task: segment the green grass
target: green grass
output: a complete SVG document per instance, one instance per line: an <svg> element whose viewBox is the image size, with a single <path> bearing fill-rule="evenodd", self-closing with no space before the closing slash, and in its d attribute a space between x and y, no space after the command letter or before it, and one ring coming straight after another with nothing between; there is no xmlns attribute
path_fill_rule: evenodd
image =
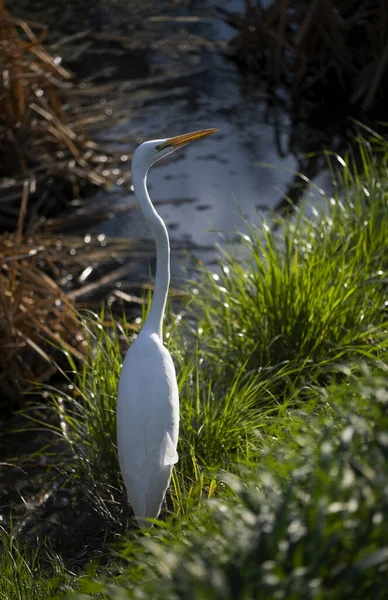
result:
<svg viewBox="0 0 388 600"><path fill-rule="evenodd" d="M320 393L331 403L331 415L312 418L300 430L297 436L286 434L278 444L262 456L261 466L249 469L241 479L228 475L225 479L233 493L211 501L192 514L191 522L183 534L170 531L159 531L146 538L129 539L123 543L120 554L124 563L109 574L110 583L86 580L81 587L84 595L74 597L85 600L91 598L90 592L100 592L105 599L170 598L219 600L241 598L325 599L368 598L385 599L388 570L388 461L388 379L364 375Z"/></svg>
<svg viewBox="0 0 388 600"><path fill-rule="evenodd" d="M122 518L124 490L119 470L116 443L116 418L117 384L120 371L123 339L128 344L122 325L109 320L109 331L105 324L103 311L100 316L92 313L86 313L80 317L84 326L85 343L87 347L86 358L81 368L77 369L72 357L67 353L70 370L61 373L67 383L60 392L55 388L45 386L44 395L47 403L38 406L41 412L52 411L57 419L42 420L32 419L37 425L49 427L62 440L66 442L67 452L61 454L60 464L55 465L70 478L86 495L97 512L115 528L119 525Z"/></svg>
<svg viewBox="0 0 388 600"><path fill-rule="evenodd" d="M121 327L110 321L110 328L103 328L104 316L84 315L85 335L88 350L85 362L81 370L77 370L69 355L70 371L63 374L68 381L68 393L46 387L46 394L50 399L49 406L39 405L40 411L51 410L57 417L57 421L39 421L38 426L47 425L67 443L68 452L61 455L61 463L56 465L79 485L101 516L114 528L118 527L122 519L124 491L118 467L115 414L117 398L117 385L122 359L123 341L126 348L130 342ZM174 514L186 514L192 504L202 497L214 493L214 475L220 467L233 469L234 462L254 459L260 442L257 432L267 423L271 410L263 411L258 400L260 396L268 398L268 392L253 377L242 386L243 368L239 371L222 397L216 397L211 380L206 380L206 371L202 372L200 352L196 351L187 356L178 372L181 412L180 443L179 447L180 461L173 478L172 500ZM170 339L170 349L176 356L179 342L174 346L175 337Z"/></svg>
<svg viewBox="0 0 388 600"><path fill-rule="evenodd" d="M60 557L52 552L40 542L35 548L27 544L23 546L13 538L12 534L0 528L0 600L49 600L64 587L67 578L63 563Z"/></svg>
<svg viewBox="0 0 388 600"><path fill-rule="evenodd" d="M388 229L386 192L381 188L373 197L373 203L366 203L364 194L357 189L351 205L335 199L335 204L311 221L300 215L296 223L281 221L281 230L275 233L265 225L262 229L251 228L249 238L245 243L248 259L240 263L228 253L224 254L222 274L204 273L194 307L203 316L200 322L201 338L198 343L209 365L214 379L227 386L235 371L246 363L245 371L261 373L269 388L278 400L286 399L302 385L326 381L338 362L354 360L363 357L373 361L386 354L385 326L387 321L386 284L388 268Z"/></svg>
<svg viewBox="0 0 388 600"><path fill-rule="evenodd" d="M274 230L266 224L249 230L243 260L224 250L216 273L203 268L191 299L178 315L169 314L166 321L166 340L176 366L181 404L179 462L174 472L167 510L146 539L131 531L120 554L101 570L98 582L87 582L85 594L102 589L106 598L226 598L231 597L321 598L378 597L380 578L385 575L386 533L378 514L388 515L384 488L387 484L385 432L387 426L388 224L388 144L377 138L371 140L380 153L371 153L369 141L359 140L363 176L348 156L341 174L336 173L338 194L328 199L311 220L300 211L292 221L278 219ZM68 447L57 459L59 469L79 485L112 531L117 531L122 518L124 492L118 468L115 426L117 383L123 354L134 333L126 323L104 326L104 316L83 315L88 356L79 371L69 356L68 391L46 390L57 421L51 426ZM344 477L350 485L340 487Z"/></svg>

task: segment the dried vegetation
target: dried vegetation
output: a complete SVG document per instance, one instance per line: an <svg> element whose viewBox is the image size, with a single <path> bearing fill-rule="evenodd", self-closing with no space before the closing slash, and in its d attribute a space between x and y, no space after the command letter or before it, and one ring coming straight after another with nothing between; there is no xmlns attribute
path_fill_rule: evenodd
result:
<svg viewBox="0 0 388 600"><path fill-rule="evenodd" d="M360 105L363 110L369 110L384 99L384 93L387 89L388 59L388 25L386 0L300 0L293 2L286 0L274 0L265 8L262 0L246 0L245 16L239 16L225 13L228 21L238 29L240 33L231 41L231 51L241 65L258 71L263 78L275 84L287 83L295 93L311 92L318 87L321 100L324 93L321 86L329 86L331 96L338 99L344 93L350 103Z"/></svg>
<svg viewBox="0 0 388 600"><path fill-rule="evenodd" d="M33 383L46 381L55 371L56 348L65 346L74 358L82 359L84 347L75 305L97 289L104 290L128 271L128 267L117 265L132 246L115 239L108 246L90 238L53 235L43 229L44 217L56 215L88 185L103 185L112 182L112 169L118 158L104 151L89 138L83 122L75 120L76 90L71 73L62 66L60 58L51 55L44 45L47 31L43 24L16 19L8 13L4 0L0 0L0 229L0 408L21 404L22 395ZM119 169L113 168L116 180L120 175ZM124 300L133 300L134 296L124 295ZM103 273L95 273L103 265Z"/></svg>
<svg viewBox="0 0 388 600"><path fill-rule="evenodd" d="M102 237L56 236L55 239L43 232L32 236L23 233L23 221L28 201L28 189L25 185L17 230L11 233L3 233L0 237L0 349L0 399L20 402L21 393L29 388L33 382L44 382L56 371L54 360L62 354L55 351L60 347L64 348L76 359L83 359L84 342L75 304L94 305L86 302L92 294L94 302L101 301L117 280L128 272L130 265L124 258L130 254L138 258L146 255L146 249L136 248L127 240L112 240L108 242ZM139 304L141 299L120 289L114 289L112 295L117 299Z"/></svg>
<svg viewBox="0 0 388 600"><path fill-rule="evenodd" d="M38 213L56 212L63 199L58 198L58 191L64 191L69 199L80 194L80 189L85 183L103 185L112 179L109 167L116 159L89 139L85 128L72 119L69 126L69 107L64 104L63 98L74 90L71 73L61 66L61 59L50 55L43 45L48 31L39 23L30 23L14 18L7 12L4 0L0 0L0 68L2 83L0 98L0 202L1 228L14 228L19 214L21 190L25 181L32 181L35 189L29 210Z"/></svg>

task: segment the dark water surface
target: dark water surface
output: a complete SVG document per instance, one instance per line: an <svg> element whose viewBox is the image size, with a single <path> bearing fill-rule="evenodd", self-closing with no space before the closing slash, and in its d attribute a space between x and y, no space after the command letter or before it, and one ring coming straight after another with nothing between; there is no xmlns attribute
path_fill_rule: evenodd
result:
<svg viewBox="0 0 388 600"><path fill-rule="evenodd" d="M168 8L166 18L189 17L198 16L198 23L166 21L159 24L157 33L163 32L164 39L179 40L175 49L167 56L154 48L148 54L148 70L153 74L178 65L181 72L187 70L188 75L179 81L175 92L169 93L168 89L154 101L147 102L133 111L131 118L110 132L111 136L120 138L133 135L139 140L167 137L192 130L217 126L220 132L183 150L152 168L149 175L149 188L151 196L168 227L171 237L208 248L216 242L231 243L236 239L236 231L246 231L244 220L254 224L278 206L294 179L294 172L300 168L298 153L303 153L303 144L290 149L290 117L284 109L270 105L266 92L248 84L233 62L224 56L223 52L234 31L217 16L216 8L220 5L240 13L245 6L242 0L228 2L191 2L184 5L163 3ZM148 231L138 210L105 223L103 229L106 234L144 236ZM216 254L211 250L196 247L195 255L210 263ZM135 199L129 195L118 194L120 199L133 203ZM317 182L326 186L326 175L323 171ZM194 43L196 39L210 42L209 46ZM310 144L308 150L320 148L319 142Z"/></svg>

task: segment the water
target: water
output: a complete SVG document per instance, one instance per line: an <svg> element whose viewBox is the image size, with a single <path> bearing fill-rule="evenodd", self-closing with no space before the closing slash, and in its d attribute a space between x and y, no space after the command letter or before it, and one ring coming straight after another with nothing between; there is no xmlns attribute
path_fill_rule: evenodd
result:
<svg viewBox="0 0 388 600"><path fill-rule="evenodd" d="M168 137L198 129L216 127L221 131L180 151L151 168L148 180L150 195L166 223L172 238L207 247L195 250L195 255L208 263L214 261L215 251L208 248L218 242L231 244L236 238L236 231L246 231L246 222L257 223L279 204L300 166L294 153L286 151L283 156L279 152L279 146L286 148L290 145L290 120L286 111L276 108L271 111L264 93L256 89L248 89L236 66L216 49L192 51L185 56L189 70L200 67L200 71L184 80L184 92L138 107L128 121L114 131L120 137L135 135L138 140ZM168 23L162 25L167 36L178 36L184 26L191 36L197 35L206 40L228 40L233 34L233 30L218 18L193 24L175 26ZM103 224L104 233L122 236L147 236L147 229L139 210ZM150 56L151 68L156 70L172 64L172 60L155 52ZM197 13L210 19L214 14L215 3L194 2ZM237 12L244 10L244 1L235 0L223 5ZM129 194L119 199L131 204L136 200Z"/></svg>

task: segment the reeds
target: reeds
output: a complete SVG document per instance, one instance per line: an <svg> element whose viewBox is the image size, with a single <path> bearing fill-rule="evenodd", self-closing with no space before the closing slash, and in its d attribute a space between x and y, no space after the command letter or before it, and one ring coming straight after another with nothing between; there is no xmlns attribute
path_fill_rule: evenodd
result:
<svg viewBox="0 0 388 600"><path fill-rule="evenodd" d="M30 23L14 18L7 12L4 0L0 0L0 72L2 81L0 95L0 179L0 204L2 216L2 227L15 225L20 194L24 181L35 178L38 195L42 184L47 187L47 181L57 178L70 182L70 196L78 195L80 182L102 185L118 177L118 168L113 179L108 167L116 160L89 139L85 127L77 126L76 122L69 126L67 112L61 99L74 88L71 73L61 66L61 59L57 56L51 56L43 44L47 30L39 23Z"/></svg>
<svg viewBox="0 0 388 600"><path fill-rule="evenodd" d="M56 359L62 355L57 349L62 348L76 360L84 358L85 343L80 320L75 306L98 307L106 296L110 295L113 299L139 305L142 299L121 289L116 289L116 282L129 272L131 264L128 258L150 259L152 247L127 239L115 239L107 241L104 236L53 236L48 233L27 234L23 230L28 201L29 183L25 183L16 232L0 234L0 404L7 402L21 402L21 393L40 382L47 381L57 370ZM93 303L89 302L92 295Z"/></svg>
<svg viewBox="0 0 388 600"><path fill-rule="evenodd" d="M313 90L317 84L329 85L332 98L345 93L350 103L359 104L365 110L369 110L383 97L384 87L387 83L388 51L388 24L385 0L300 0L293 2L286 0L275 0L265 9L261 1L246 0L245 15L238 19L227 16L240 31L232 42L232 49L240 64L256 68L264 78L275 84L287 82L296 93Z"/></svg>
<svg viewBox="0 0 388 600"><path fill-rule="evenodd" d="M43 24L16 19L7 12L4 0L0 0L0 228L4 232L0 235L0 396L3 408L6 402L21 402L21 394L33 384L46 381L55 371L56 347L63 347L77 360L83 357L84 341L80 331L81 326L75 310L75 303L86 298L93 290L110 287L128 268L119 265L122 255L134 249L130 242L113 241L109 252L103 243L77 236L66 237L42 233L42 216L57 216L69 200L80 196L81 188L88 184L103 185L122 177L115 158L89 139L84 124L75 119L77 101L71 73L61 65L60 57L52 55L45 46L47 31ZM106 266L113 261L114 269L104 269L102 276L97 267Z"/></svg>
<svg viewBox="0 0 388 600"><path fill-rule="evenodd" d="M72 303L56 281L41 268L42 261L49 265L54 273L58 270L58 263L45 245L32 240L23 239L22 231L28 196L27 191L23 197L21 209L16 233L0 235L0 255L1 259L0 286L0 397L11 401L20 399L20 392L33 383L46 381L56 370L52 357L52 352L47 350L48 345L45 339L60 347L64 347L75 356L82 357L82 339L79 335L80 327Z"/></svg>

